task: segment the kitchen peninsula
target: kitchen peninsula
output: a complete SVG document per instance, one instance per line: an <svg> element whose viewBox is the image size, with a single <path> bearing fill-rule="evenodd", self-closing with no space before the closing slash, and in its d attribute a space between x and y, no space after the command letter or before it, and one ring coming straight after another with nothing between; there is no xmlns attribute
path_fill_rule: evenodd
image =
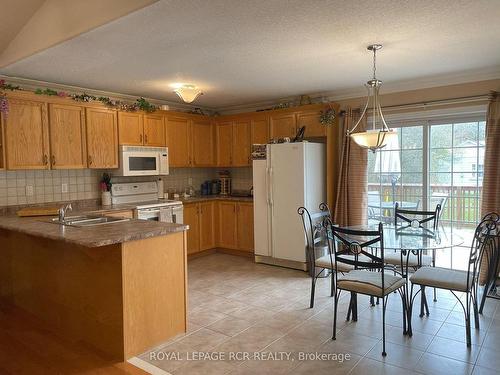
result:
<svg viewBox="0 0 500 375"><path fill-rule="evenodd" d="M136 220L132 219L107 225L76 227L52 223L49 217L20 218L13 215L0 216L0 247L2 254L0 269L0 293L2 306L14 306L28 312L46 324L48 328L73 341L89 344L110 358L125 360L169 339L173 336L186 331L186 281L186 225Z"/></svg>

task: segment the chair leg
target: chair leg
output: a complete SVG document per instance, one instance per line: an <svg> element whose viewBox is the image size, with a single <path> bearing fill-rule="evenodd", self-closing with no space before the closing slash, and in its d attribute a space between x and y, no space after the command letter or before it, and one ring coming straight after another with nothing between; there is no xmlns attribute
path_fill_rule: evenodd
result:
<svg viewBox="0 0 500 375"><path fill-rule="evenodd" d="M481 301L479 309L479 314L482 314L483 312L484 305L487 297L488 291L489 293L490 285L488 281L484 286L483 291L482 298L481 296Z"/></svg>
<svg viewBox="0 0 500 375"><path fill-rule="evenodd" d="M314 306L315 288L316 278L313 274L312 279L311 287L310 304L310 308L313 308Z"/></svg>
<svg viewBox="0 0 500 375"><path fill-rule="evenodd" d="M421 291L421 299L420 308L420 312L419 316L422 318L424 316L425 298L425 287L423 286L420 287Z"/></svg>
<svg viewBox="0 0 500 375"><path fill-rule="evenodd" d="M435 267L436 250L432 250L432 266ZM432 288L434 289L433 294L434 292L434 296L433 301L436 302L437 302L437 290L436 288Z"/></svg>
<svg viewBox="0 0 500 375"><path fill-rule="evenodd" d="M473 306L475 325L475 329L479 329L480 327L479 317L477 301L477 291L473 296L471 293L471 297Z"/></svg>
<svg viewBox="0 0 500 375"><path fill-rule="evenodd" d="M352 313L352 321L357 322L358 318L357 309L357 293L352 293L353 306Z"/></svg>
<svg viewBox="0 0 500 375"><path fill-rule="evenodd" d="M335 280L335 276L333 272L331 272L331 295L329 296L333 297L334 295L334 288Z"/></svg>
<svg viewBox="0 0 500 375"><path fill-rule="evenodd" d="M402 287L399 292L401 297L402 302L403 318L403 335L406 335L407 333L407 311L408 311L406 303L406 295L405 286Z"/></svg>
<svg viewBox="0 0 500 375"><path fill-rule="evenodd" d="M385 315L386 311L387 297L382 297L382 301L383 307L382 312L383 310L383 323L382 321L383 329L383 347L382 356L384 356L384 358L387 354L386 352L385 333Z"/></svg>
<svg viewBox="0 0 500 375"><path fill-rule="evenodd" d="M471 347L471 330L470 323L471 325L470 318L470 298L469 293L466 293L466 304L465 319L466 335L467 347Z"/></svg>
<svg viewBox="0 0 500 375"><path fill-rule="evenodd" d="M338 301L340 294L340 290L337 294L337 292L335 289L334 298L334 310L333 325L333 329L332 340L336 340L336 331L337 313L337 309Z"/></svg>
<svg viewBox="0 0 500 375"><path fill-rule="evenodd" d="M412 323L411 325L412 319L412 314L414 298L413 293L413 284L411 284L410 293L408 300L409 305L408 306L407 318L408 320L408 333L409 337L412 337Z"/></svg>

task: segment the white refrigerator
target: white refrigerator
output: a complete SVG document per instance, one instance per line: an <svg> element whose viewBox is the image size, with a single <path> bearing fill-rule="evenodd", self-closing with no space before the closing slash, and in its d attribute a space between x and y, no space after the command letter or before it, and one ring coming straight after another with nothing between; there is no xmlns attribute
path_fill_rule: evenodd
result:
<svg viewBox="0 0 500 375"><path fill-rule="evenodd" d="M254 216L255 261L259 262L306 270L307 268L306 259L305 238L302 223L297 211L300 206L305 206L311 213L319 211L319 204L326 201L326 152L324 144L318 143L301 142L297 143L271 144L266 146L266 160L253 160Z"/></svg>

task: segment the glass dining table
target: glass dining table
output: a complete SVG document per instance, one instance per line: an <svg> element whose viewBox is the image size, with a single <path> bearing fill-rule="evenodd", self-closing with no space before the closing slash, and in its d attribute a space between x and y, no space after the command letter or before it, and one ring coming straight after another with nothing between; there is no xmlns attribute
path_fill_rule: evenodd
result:
<svg viewBox="0 0 500 375"><path fill-rule="evenodd" d="M437 250L451 248L462 245L464 241L463 237L458 234L457 230L447 227L440 226L436 229L431 229L420 226L405 225L396 227L392 225L383 225L383 235L384 255L391 251L399 252L401 259L401 264L398 270L402 277L408 280L410 268L415 269L422 266L422 258L424 254ZM360 230L377 230L377 226L373 225L365 226L353 226L349 228ZM380 243L376 243L370 246L375 255L380 256ZM410 304L408 289L408 283L406 283L406 307ZM423 292L422 305L421 311L424 307L428 310L427 302ZM410 266L409 261L411 255L416 257L417 263ZM353 320L357 320L356 312L358 308L354 307L353 311ZM408 314L406 323L409 323L410 316ZM355 298L351 303L355 306L356 304ZM408 328L409 324L405 324L404 326ZM361 238L355 239L361 242ZM404 330L404 334L408 333Z"/></svg>

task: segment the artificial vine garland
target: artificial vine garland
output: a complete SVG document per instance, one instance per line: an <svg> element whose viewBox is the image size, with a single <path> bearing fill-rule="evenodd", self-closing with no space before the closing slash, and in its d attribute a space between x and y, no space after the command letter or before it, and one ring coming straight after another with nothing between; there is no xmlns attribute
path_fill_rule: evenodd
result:
<svg viewBox="0 0 500 375"><path fill-rule="evenodd" d="M14 91L16 90L20 90L20 87L11 84L7 84L4 79L0 80L0 113L1 113L5 116L7 116L9 111L9 105L8 100L5 93L6 90Z"/></svg>
<svg viewBox="0 0 500 375"><path fill-rule="evenodd" d="M320 112L320 115L319 120L322 125L326 126L330 126L334 124L335 122L336 117L336 113L335 109L331 108L329 108L325 110Z"/></svg>

